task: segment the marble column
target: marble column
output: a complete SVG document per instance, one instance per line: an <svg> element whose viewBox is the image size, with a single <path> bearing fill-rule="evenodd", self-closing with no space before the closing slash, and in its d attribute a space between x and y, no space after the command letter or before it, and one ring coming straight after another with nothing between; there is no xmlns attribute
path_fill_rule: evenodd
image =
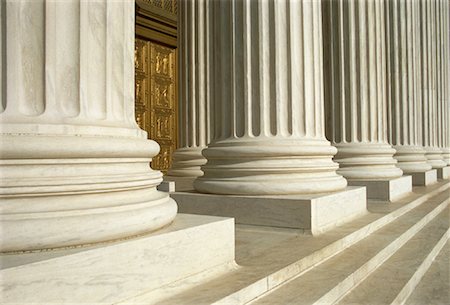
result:
<svg viewBox="0 0 450 305"><path fill-rule="evenodd" d="M394 0L385 3L388 7L387 26L387 42L388 48L387 55L388 71L387 75L388 117L388 130L389 142L396 150L395 158L399 161L397 165L406 174L422 173L431 170L431 165L427 163L426 152L422 144L421 132L422 126L422 99L416 87L420 84L416 81L420 75L419 65L420 61L419 27L420 19L418 15L419 3L414 1Z"/></svg>
<svg viewBox="0 0 450 305"><path fill-rule="evenodd" d="M438 129L439 133L439 147L443 152L443 159L448 167L450 164L450 126L449 122L450 118L450 97L449 68L450 70L449 62L450 58L449 53L450 52L449 43L450 28L449 27L449 11L450 9L448 1L442 0L438 1L439 6L437 11L440 16L440 56L441 62L439 70L441 79L439 88L440 92L441 114L441 125Z"/></svg>
<svg viewBox="0 0 450 305"><path fill-rule="evenodd" d="M329 26L325 31L329 34L324 38L326 63L325 70L326 96L325 100L327 115L327 136L338 149L335 159L340 165L339 173L350 181L388 180L402 176L402 170L396 166L397 162L394 158L395 150L388 142L387 131L386 67L385 8L386 1L380 0L369 1L365 0L358 1L354 0L348 1L325 1L324 12L324 17Z"/></svg>
<svg viewBox="0 0 450 305"><path fill-rule="evenodd" d="M424 117L423 124L423 144L427 152L426 156L430 165L435 169L443 168L446 164L443 160L443 153L438 144L438 130L439 114L437 92L437 72L441 67L437 67L437 39L436 35L437 31L436 24L436 1L420 1L421 6L422 32L422 67L423 71L422 84L423 113Z"/></svg>
<svg viewBox="0 0 450 305"><path fill-rule="evenodd" d="M168 176L183 177L193 177L202 176L204 172L199 168L207 162L201 153L210 141L211 135L211 122L210 87L210 60L209 17L207 13L210 5L208 0L187 0L179 2L178 30L179 80L179 107L180 111L179 122L180 128L179 137L180 148L174 153L172 168L168 171Z"/></svg>
<svg viewBox="0 0 450 305"><path fill-rule="evenodd" d="M328 192L342 190L346 185L346 180L335 172L339 166L331 160L337 150L326 140L324 133L321 5L320 1L217 1L209 2L212 6L211 17L214 21L210 36L213 41L213 47L220 56L213 56L214 74L213 100L215 107L215 128L212 143L202 152L208 163L202 167L205 175L195 180L194 186L197 191L218 194L256 195L273 194L302 194Z"/></svg>
<svg viewBox="0 0 450 305"><path fill-rule="evenodd" d="M158 143L147 139L146 133L137 126L134 117L134 1L65 1L38 0L34 1L3 1L2 24L6 25L2 32L2 106L0 116L1 166L2 177L0 186L2 239L1 252L45 249L94 243L118 239L150 232L168 224L174 219L177 211L176 203L165 194L157 191L156 187L162 179L161 173L150 168L149 163L159 150Z"/></svg>

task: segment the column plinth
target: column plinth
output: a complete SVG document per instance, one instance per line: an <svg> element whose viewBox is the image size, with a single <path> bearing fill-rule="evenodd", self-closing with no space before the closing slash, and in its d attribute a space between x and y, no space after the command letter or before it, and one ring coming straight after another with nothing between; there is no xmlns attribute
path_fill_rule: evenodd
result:
<svg viewBox="0 0 450 305"><path fill-rule="evenodd" d="M205 174L194 181L196 191L207 193L245 195L286 194L305 194L338 191L346 187L346 180L335 172L339 166L331 160L336 151L324 137L324 127L322 84L322 46L320 1L263 2L251 1L219 1L211 3L214 22L212 30L213 48L221 53L215 59L213 96L216 127L212 141L203 152L208 162L201 168Z"/></svg>
<svg viewBox="0 0 450 305"><path fill-rule="evenodd" d="M171 223L177 212L176 203L165 194L157 191L156 187L162 180L162 173L150 169L149 162L159 151L159 144L147 138L146 133L138 128L134 118L134 94L133 89L134 65L134 3L129 1L112 2L52 1L34 1L30 2L7 2L6 7L6 65L2 78L5 84L0 119L1 162L2 180L0 184L2 241L0 252L36 250L88 244L124 238L153 231Z"/></svg>

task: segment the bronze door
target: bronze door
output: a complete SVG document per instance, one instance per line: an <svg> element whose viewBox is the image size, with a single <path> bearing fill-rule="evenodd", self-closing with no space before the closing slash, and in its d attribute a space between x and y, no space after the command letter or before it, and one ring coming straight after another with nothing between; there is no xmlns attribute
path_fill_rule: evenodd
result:
<svg viewBox="0 0 450 305"><path fill-rule="evenodd" d="M176 9L175 4L169 7L173 11L163 11L159 8L154 6L160 3L137 2L135 52L135 61L136 119L140 127L146 131L149 138L156 141L160 146L160 153L152 159L152 168L160 170L165 174L171 166L173 153L177 147L177 77L176 32ZM163 3L177 3L172 0L167 0Z"/></svg>

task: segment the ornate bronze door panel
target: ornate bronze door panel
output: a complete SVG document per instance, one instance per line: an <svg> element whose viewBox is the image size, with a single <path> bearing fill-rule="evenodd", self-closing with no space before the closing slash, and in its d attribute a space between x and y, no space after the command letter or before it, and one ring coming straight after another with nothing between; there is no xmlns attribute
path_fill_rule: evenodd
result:
<svg viewBox="0 0 450 305"><path fill-rule="evenodd" d="M152 159L152 168L160 170L164 173L171 167L172 155L177 147L177 67L176 44L176 8L174 0L165 0L164 4L172 3L172 6L166 6L173 11L164 11L155 6L163 2L137 1L135 50L136 106L136 119L140 127L148 132L148 136L159 144L161 148L160 153Z"/></svg>

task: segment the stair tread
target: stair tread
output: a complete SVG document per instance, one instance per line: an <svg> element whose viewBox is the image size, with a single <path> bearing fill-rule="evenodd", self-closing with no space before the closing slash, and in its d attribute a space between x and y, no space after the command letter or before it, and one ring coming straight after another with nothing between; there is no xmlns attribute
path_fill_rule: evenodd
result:
<svg viewBox="0 0 450 305"><path fill-rule="evenodd" d="M299 234L294 230L278 230L274 228L263 228L255 226L236 226L236 261L240 266L232 271L217 275L200 276L198 280L184 280L159 290L146 292L135 300L141 303L156 304L243 304L265 293L277 285L283 283L307 269L313 264L320 263L324 259L359 241L386 224L398 220L399 216L417 208L448 190L450 185L449 181L442 181L432 186L415 188L412 194L394 203L388 204L368 201L368 209L372 211L366 215L338 227L336 229L315 237ZM132 304L137 303L131 300L123 304ZM169 290L171 295L167 298Z"/></svg>
<svg viewBox="0 0 450 305"><path fill-rule="evenodd" d="M408 305L439 305L450 304L450 241L448 241L428 270L414 291L404 304Z"/></svg>
<svg viewBox="0 0 450 305"><path fill-rule="evenodd" d="M393 222L383 227L362 240L309 271L276 289L264 296L254 302L254 304L312 304L318 300L342 281L363 265L407 230L416 224L419 220L439 206L447 199L447 195L442 193L432 198L425 203L410 211Z"/></svg>
<svg viewBox="0 0 450 305"><path fill-rule="evenodd" d="M449 227L449 209L448 207L429 223L374 272L371 274L359 285L339 302L340 305L361 304L391 304L392 302L411 278L433 248L444 235Z"/></svg>

